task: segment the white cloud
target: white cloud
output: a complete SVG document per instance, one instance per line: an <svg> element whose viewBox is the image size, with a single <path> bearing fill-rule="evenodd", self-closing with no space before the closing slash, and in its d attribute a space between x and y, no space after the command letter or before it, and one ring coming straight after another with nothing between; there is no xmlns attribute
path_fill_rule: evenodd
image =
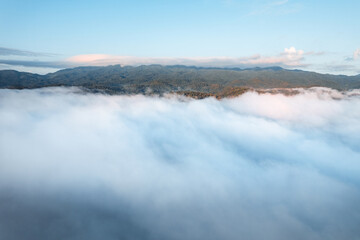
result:
<svg viewBox="0 0 360 240"><path fill-rule="evenodd" d="M180 97L108 96L97 94L86 94L75 88L49 88L33 90L0 90L0 238L9 239L172 239L240 239L293 239L353 239L360 235L359 224L360 174L360 98L350 94L360 93L355 91L343 93L327 89L301 90L301 94L293 96L248 93L237 98L218 101L214 99L192 100ZM284 54L297 55L299 51L289 48Z"/></svg>

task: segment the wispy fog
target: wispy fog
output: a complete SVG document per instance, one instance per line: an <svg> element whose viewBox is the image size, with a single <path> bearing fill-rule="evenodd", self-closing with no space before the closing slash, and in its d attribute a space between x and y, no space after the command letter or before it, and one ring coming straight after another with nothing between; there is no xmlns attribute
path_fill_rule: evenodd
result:
<svg viewBox="0 0 360 240"><path fill-rule="evenodd" d="M29 240L78 239L151 239L155 240L188 239L268 239L272 240L305 239L360 239L360 98L357 91L342 93L326 89L301 90L301 94L293 96L247 93L237 98L218 101L214 99L194 100L181 97L109 96L85 93L75 88L50 88L33 90L0 90L0 239Z"/></svg>

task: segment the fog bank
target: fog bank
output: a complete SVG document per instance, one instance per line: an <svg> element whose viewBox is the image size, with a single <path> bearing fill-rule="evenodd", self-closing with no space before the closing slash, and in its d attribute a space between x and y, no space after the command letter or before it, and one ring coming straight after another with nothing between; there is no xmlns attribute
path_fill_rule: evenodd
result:
<svg viewBox="0 0 360 240"><path fill-rule="evenodd" d="M248 93L236 98L218 101L212 98L197 100L176 96L155 97L137 96L112 96L85 93L76 88L46 88L31 90L0 90L0 239L178 239L358 239L360 235L360 91L343 92L322 88L300 90L300 94L294 96Z"/></svg>

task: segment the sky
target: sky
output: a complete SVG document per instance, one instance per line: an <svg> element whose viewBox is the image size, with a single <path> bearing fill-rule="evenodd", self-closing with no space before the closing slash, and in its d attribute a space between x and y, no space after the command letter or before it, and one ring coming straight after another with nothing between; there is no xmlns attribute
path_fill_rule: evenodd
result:
<svg viewBox="0 0 360 240"><path fill-rule="evenodd" d="M360 1L354 0L339 1L335 0L254 0L250 1L232 0L119 0L89 1L81 0L46 1L36 0L0 0L0 69L13 69L41 73L52 72L62 68L91 65L106 65L113 64L130 65L153 64L179 64L201 66L240 67L254 67L279 66L289 69L300 69L325 73L353 75L360 74L360 13Z"/></svg>

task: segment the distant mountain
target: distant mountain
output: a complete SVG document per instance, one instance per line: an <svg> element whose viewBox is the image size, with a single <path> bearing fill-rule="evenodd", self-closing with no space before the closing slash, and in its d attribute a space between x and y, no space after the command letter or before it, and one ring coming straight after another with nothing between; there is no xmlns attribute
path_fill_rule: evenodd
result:
<svg viewBox="0 0 360 240"><path fill-rule="evenodd" d="M302 87L306 88L316 86L327 87L340 90L344 90L360 88L360 75L352 76L322 74L298 70L288 70L278 67L242 69L236 68L204 68L200 67L151 65L134 67L130 66L122 67L118 65L103 67L80 67L62 70L45 75L41 75L7 70L0 71L0 88L13 88L17 89L28 88L34 88L52 86L78 86L87 88L94 91L104 91L108 93L129 94L138 94L176 92L184 93L185 95L200 94L199 96L208 96L215 95L228 96L239 94L249 88L261 89Z"/></svg>

